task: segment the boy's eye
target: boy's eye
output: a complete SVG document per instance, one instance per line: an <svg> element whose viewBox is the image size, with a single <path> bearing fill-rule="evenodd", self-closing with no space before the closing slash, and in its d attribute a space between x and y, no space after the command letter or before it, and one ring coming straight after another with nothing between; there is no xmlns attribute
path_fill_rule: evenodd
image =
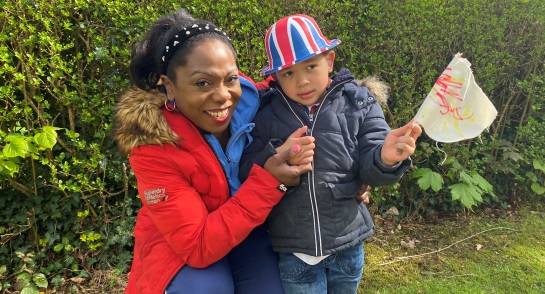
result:
<svg viewBox="0 0 545 294"><path fill-rule="evenodd" d="M283 77L288 77L294 74L293 73L292 71L287 71L281 75L285 76Z"/></svg>
<svg viewBox="0 0 545 294"><path fill-rule="evenodd" d="M317 64L312 64L307 67L309 69L313 69L317 67Z"/></svg>

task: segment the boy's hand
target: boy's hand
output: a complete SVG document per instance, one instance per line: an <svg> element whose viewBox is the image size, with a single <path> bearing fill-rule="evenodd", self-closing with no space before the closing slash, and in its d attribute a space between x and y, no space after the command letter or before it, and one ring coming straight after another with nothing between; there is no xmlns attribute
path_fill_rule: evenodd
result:
<svg viewBox="0 0 545 294"><path fill-rule="evenodd" d="M413 154L416 147L416 141L422 132L420 125L411 120L407 125L389 132L384 141L381 153L381 159L385 165L392 166L401 161L405 160Z"/></svg>
<svg viewBox="0 0 545 294"><path fill-rule="evenodd" d="M301 165L289 165L288 162L294 156L301 152L300 146L295 145L289 149L283 151L272 156L264 163L264 168L268 171L280 182L288 186L298 186L300 183L300 175L310 172L312 168L311 164Z"/></svg>
<svg viewBox="0 0 545 294"><path fill-rule="evenodd" d="M293 165L303 165L310 164L313 160L314 150L315 146L314 144L315 138L311 136L304 136L308 128L309 127L305 126L294 131L282 145L276 148L277 153L281 153L292 148L293 146L297 145L301 148L297 153L292 155L288 161L288 164Z"/></svg>

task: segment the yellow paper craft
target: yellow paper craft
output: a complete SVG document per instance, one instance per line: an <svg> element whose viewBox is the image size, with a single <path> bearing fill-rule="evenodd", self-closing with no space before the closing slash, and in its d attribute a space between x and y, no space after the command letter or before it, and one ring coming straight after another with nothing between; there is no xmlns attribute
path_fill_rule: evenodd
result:
<svg viewBox="0 0 545 294"><path fill-rule="evenodd" d="M453 59L435 83L416 115L415 119L424 129L427 135L435 141L447 143L459 141L476 137L485 129L489 127L497 115L497 111L494 106L482 90L475 82L471 68L470 62L466 59L461 57L462 53L457 53Z"/></svg>

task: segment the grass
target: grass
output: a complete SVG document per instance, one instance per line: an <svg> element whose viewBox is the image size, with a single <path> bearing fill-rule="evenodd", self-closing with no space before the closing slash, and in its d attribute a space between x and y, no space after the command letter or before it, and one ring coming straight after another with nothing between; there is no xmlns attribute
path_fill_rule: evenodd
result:
<svg viewBox="0 0 545 294"><path fill-rule="evenodd" d="M375 235L367 241L365 246L366 258L365 272L358 293L545 293L545 204L537 202L530 206L525 206L516 211L494 211L489 209L478 214L460 215L441 218L429 223L396 224L386 221L377 221L379 226ZM401 245L401 241L410 242L415 241L415 248L406 248Z"/></svg>
<svg viewBox="0 0 545 294"><path fill-rule="evenodd" d="M365 242L365 272L358 293L440 293L476 293L545 293L545 204L537 202L530 205L525 205L514 211L496 211L487 209L483 212L440 217L431 222L397 224L393 222L375 217L378 227L374 236ZM49 293L123 293L127 278L127 273L120 275L110 271L91 272L91 280L76 285L72 284L72 291L48 292ZM415 240L415 248L409 249L401 246L401 241L409 242Z"/></svg>

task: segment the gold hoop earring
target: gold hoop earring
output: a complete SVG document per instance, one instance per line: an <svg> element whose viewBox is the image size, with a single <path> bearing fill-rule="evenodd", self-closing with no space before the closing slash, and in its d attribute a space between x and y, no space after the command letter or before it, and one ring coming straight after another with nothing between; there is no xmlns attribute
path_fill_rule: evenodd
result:
<svg viewBox="0 0 545 294"><path fill-rule="evenodd" d="M171 112L175 110L176 108L176 102L173 100L166 99L164 104L166 109ZM170 108L169 106L170 103Z"/></svg>

